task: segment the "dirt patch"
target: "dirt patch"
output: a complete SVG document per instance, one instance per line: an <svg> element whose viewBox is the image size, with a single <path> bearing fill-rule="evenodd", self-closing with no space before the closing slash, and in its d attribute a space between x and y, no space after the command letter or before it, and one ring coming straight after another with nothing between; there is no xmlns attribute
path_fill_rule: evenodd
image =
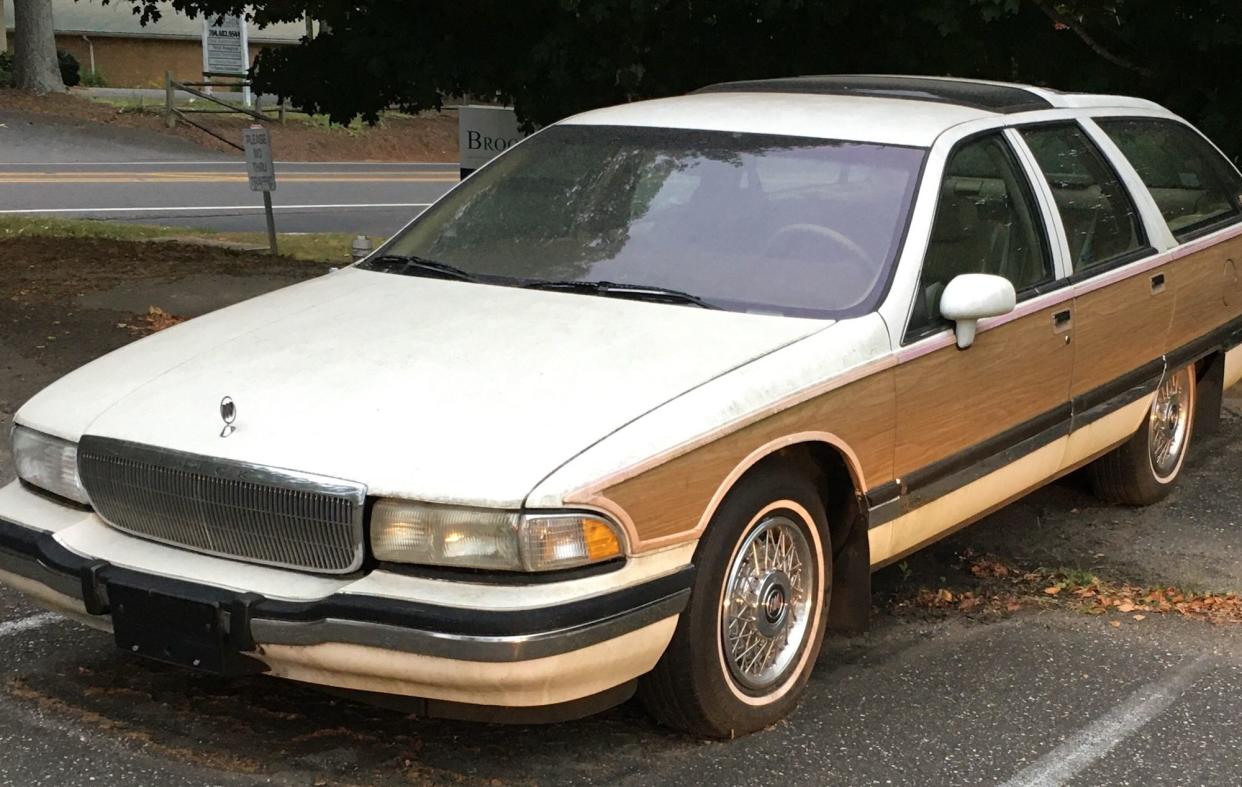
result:
<svg viewBox="0 0 1242 787"><path fill-rule="evenodd" d="M147 326L151 306L179 315L194 316L271 289L323 274L326 266L258 253L214 247L162 242L125 242L86 238L62 239L51 242L36 238L0 239L0 329L4 342L30 360L64 373L149 331L132 331L131 326ZM165 303L124 291L143 288L143 284L159 284L176 289L176 282L189 279L197 296L193 304ZM156 298L162 290L155 286L148 294ZM0 401L0 417L9 404Z"/></svg>
<svg viewBox="0 0 1242 787"><path fill-rule="evenodd" d="M129 242L90 238L65 238L52 241L30 237L0 239L0 276L5 300L17 304L66 304L67 300L137 280L168 279L205 274L229 276L275 276L301 279L324 273L325 266L265 254L212 246L166 242Z"/></svg>
<svg viewBox="0 0 1242 787"><path fill-rule="evenodd" d="M457 162L457 116L453 113L429 113L417 117L394 114L387 115L374 127L344 128L293 118L283 125L273 121L268 125L272 130L274 151L279 159L290 161L378 161ZM165 127L160 106L124 107L90 100L68 93L40 97L10 89L0 89L0 108L49 122L87 123L118 128L133 128L187 141L208 150L237 154L236 149L185 123L180 123L172 131ZM242 129L255 122L247 116L196 116L196 120L226 138L240 141Z"/></svg>
<svg viewBox="0 0 1242 787"><path fill-rule="evenodd" d="M0 238L0 388L0 436L7 436L12 415L30 396L74 368L130 342L157 326L151 323L152 306L174 315L194 316L326 272L325 265L224 248L166 242L128 242L97 238ZM0 437L0 485L13 478L8 440ZM187 291L187 297L171 296Z"/></svg>
<svg viewBox="0 0 1242 787"><path fill-rule="evenodd" d="M997 618L1031 607L1058 607L1093 616L1103 616L1114 628L1130 622L1140 623L1155 615L1170 615L1217 624L1242 624L1242 597L1233 592L1221 593L1198 592L1170 586L1148 586L1110 579L1080 570L1014 565L994 555L976 553L968 548L948 562L937 565L938 576L915 576L915 568L898 569L898 586L890 591L887 610L896 614L937 617L952 613L965 613L977 619Z"/></svg>

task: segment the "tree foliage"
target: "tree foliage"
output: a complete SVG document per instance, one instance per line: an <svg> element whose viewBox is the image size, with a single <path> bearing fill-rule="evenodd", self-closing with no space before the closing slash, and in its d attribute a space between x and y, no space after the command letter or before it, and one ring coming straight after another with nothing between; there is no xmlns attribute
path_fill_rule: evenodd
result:
<svg viewBox="0 0 1242 787"><path fill-rule="evenodd" d="M169 7L193 14L249 13L259 25L300 20L308 13L330 31L297 46L264 50L254 73L259 88L288 96L294 103L343 123L357 116L372 120L389 105L413 111L437 108L463 94L512 102L525 123L543 124L583 109L642 98L676 94L723 80L815 73L926 73L1030 82L1070 90L1116 92L1153 98L1195 121L1236 157L1242 146L1242 84L1233 74L1242 44L1242 3L1232 0L894 0L473 0L441 2L398 0L112 0L129 3L148 21Z"/></svg>

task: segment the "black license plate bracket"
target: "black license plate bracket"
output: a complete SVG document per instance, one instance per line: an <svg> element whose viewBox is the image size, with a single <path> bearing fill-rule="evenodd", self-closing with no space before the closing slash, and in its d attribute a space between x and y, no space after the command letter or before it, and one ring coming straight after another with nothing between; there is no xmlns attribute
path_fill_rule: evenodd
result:
<svg viewBox="0 0 1242 787"><path fill-rule="evenodd" d="M121 650L148 659L219 675L233 675L253 673L263 670L262 664L241 654L228 635L220 602L182 598L150 589L109 582L107 586L108 603L111 610L115 642Z"/></svg>

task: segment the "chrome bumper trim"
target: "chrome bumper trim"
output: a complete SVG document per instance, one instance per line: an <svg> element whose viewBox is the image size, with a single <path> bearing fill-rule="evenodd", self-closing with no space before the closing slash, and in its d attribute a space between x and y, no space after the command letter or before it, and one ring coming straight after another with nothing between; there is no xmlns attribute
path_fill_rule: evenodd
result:
<svg viewBox="0 0 1242 787"><path fill-rule="evenodd" d="M251 621L251 633L257 644L310 646L328 643L343 643L459 660L485 662L517 662L559 655L613 639L682 612L687 604L690 590L684 589L631 610L600 620L571 628L519 636L482 636L442 633L390 625L332 618L311 622L282 621L257 618Z"/></svg>

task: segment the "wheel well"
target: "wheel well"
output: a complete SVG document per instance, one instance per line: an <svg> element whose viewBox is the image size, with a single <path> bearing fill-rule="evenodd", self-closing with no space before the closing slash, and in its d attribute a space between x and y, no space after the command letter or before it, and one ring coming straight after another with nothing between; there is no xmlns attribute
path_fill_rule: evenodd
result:
<svg viewBox="0 0 1242 787"><path fill-rule="evenodd" d="M1223 359L1224 354L1218 351L1210 354L1202 358L1195 362L1197 379L1202 380L1214 364Z"/></svg>
<svg viewBox="0 0 1242 787"><path fill-rule="evenodd" d="M819 490L826 512L833 553L833 576L827 623L830 632L854 634L867 630L871 606L871 579L869 541L863 494L844 453L826 442L810 441L783 447L772 456L791 462L805 472Z"/></svg>
<svg viewBox="0 0 1242 787"><path fill-rule="evenodd" d="M1223 399L1224 381L1225 353L1217 351L1196 362L1196 377L1198 382L1194 432L1198 436L1203 437L1216 433L1219 429Z"/></svg>
<svg viewBox="0 0 1242 787"><path fill-rule="evenodd" d="M815 441L800 443L785 447L773 455L795 463L815 484L825 508L834 554L839 553L846 542L850 531L862 514L861 496L845 455L828 443Z"/></svg>

